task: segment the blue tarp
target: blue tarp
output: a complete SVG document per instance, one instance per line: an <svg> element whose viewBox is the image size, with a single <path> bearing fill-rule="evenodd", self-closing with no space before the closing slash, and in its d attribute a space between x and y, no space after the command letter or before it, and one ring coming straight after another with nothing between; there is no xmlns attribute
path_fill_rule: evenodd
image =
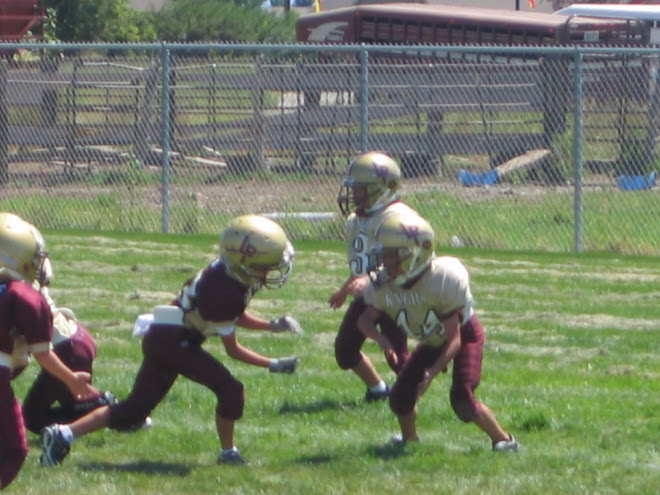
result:
<svg viewBox="0 0 660 495"><path fill-rule="evenodd" d="M498 171L494 169L484 173L474 174L462 169L458 171L458 179L465 187L486 186L496 184L498 181Z"/></svg>
<svg viewBox="0 0 660 495"><path fill-rule="evenodd" d="M655 171L647 176L640 175L632 176L620 176L616 179L618 187L623 190L628 190L626 191L649 189L655 186L658 174L659 172Z"/></svg>

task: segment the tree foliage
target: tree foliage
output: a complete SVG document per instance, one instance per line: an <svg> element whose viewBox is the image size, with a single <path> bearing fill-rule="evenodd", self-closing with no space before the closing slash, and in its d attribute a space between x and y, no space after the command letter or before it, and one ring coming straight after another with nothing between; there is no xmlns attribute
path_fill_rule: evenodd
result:
<svg viewBox="0 0 660 495"><path fill-rule="evenodd" d="M63 41L74 42L127 42L154 41L157 36L152 24L144 14L137 11L128 4L128 0L45 0L45 6L54 10L55 17L53 38Z"/></svg>
<svg viewBox="0 0 660 495"><path fill-rule="evenodd" d="M189 42L212 41L289 42L295 40L295 14L290 14L279 17L264 11L252 2L244 2L240 4L226 0L175 0L161 10L156 16L156 28L160 39L170 41L182 41Z"/></svg>
<svg viewBox="0 0 660 495"><path fill-rule="evenodd" d="M53 14L47 25L47 36L51 39L69 42L149 42L158 40L180 42L289 42L295 39L295 13L276 16L260 9L260 0L173 0L157 11L139 11L130 6L127 0L45 0L44 5Z"/></svg>

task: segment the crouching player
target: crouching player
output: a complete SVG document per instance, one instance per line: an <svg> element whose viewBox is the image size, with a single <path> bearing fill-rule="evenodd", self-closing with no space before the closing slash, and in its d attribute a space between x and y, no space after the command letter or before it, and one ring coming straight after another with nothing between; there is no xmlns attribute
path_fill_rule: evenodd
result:
<svg viewBox="0 0 660 495"><path fill-rule="evenodd" d="M111 392L105 392L91 401L77 402L65 385L49 373L42 369L30 388L23 402L23 415L26 429L37 434L45 427L56 422L70 422L101 406L110 404L117 401ZM47 256L42 264L42 275L32 285L40 291L48 303L53 315L52 349L64 364L72 370L86 372L92 377L93 371L93 363L97 354L97 346L92 336L69 308L58 307L50 296L48 288L53 276L52 266Z"/></svg>
<svg viewBox="0 0 660 495"><path fill-rule="evenodd" d="M244 459L234 443L234 422L242 417L244 404L244 385L220 362L202 348L203 341L212 336L220 336L228 356L245 363L266 368L275 373L294 373L298 363L298 357L273 359L262 355L238 343L236 326L257 330L278 332L287 330L302 333L301 325L289 315L268 321L245 309L253 296L261 287L280 288L291 273L294 250L281 226L268 219L254 214L235 218L222 233L220 241L220 257L185 283L171 306L160 306L154 311L153 320L147 327L142 343L143 359L131 392L124 401L97 409L68 425L51 425L42 431L41 441L42 447L41 464L45 466L60 464L69 452L70 444L77 438L106 427L117 430L132 430L142 424L151 412L163 399L179 374L212 390L217 396L215 421L221 447L218 463L245 464Z"/></svg>
<svg viewBox="0 0 660 495"><path fill-rule="evenodd" d="M10 382L28 365L28 355L32 355L45 371L60 383L64 384L75 400L92 400L100 394L89 384L90 377L88 373L71 371L50 348L53 330L51 310L44 296L32 286L42 272L42 265L46 256L44 239L35 227L14 214L2 212L0 216L0 490L9 485L21 469L28 452L25 429L20 405L13 393Z"/></svg>
<svg viewBox="0 0 660 495"><path fill-rule="evenodd" d="M419 342L399 374L390 394L390 407L397 416L401 433L392 439L395 444L418 441L416 426L417 410L416 403L439 373L445 373L453 360L450 402L455 413L463 422L474 422L491 438L493 451L514 451L519 448L516 439L502 428L489 407L476 399L474 393L480 381L484 339L484 330L474 311L468 271L458 259L448 256L434 257L434 231L427 221L417 215L391 215L376 229L376 243L372 251L371 283L363 290L367 308L357 321L361 331L384 347L390 345L374 327L383 312L395 320L400 327Z"/></svg>

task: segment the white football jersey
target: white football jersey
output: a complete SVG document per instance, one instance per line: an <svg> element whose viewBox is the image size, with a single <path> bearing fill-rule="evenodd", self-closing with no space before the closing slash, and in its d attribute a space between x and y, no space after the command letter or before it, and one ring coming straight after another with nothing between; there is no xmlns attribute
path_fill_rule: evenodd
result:
<svg viewBox="0 0 660 495"><path fill-rule="evenodd" d="M390 283L377 287L370 283L365 289L363 294L366 303L385 313L397 322L397 325L411 337L426 345L441 346L446 339L445 330L441 320L455 310L462 308L464 323L472 314L473 297L469 285L469 274L464 265L455 257L443 256L434 258L430 267L411 288L405 289Z"/></svg>
<svg viewBox="0 0 660 495"><path fill-rule="evenodd" d="M347 257L349 266L351 271L354 276L361 276L367 273L369 257L375 238L375 231L385 218L394 213L405 215L410 214L417 215L417 212L401 201L397 201L368 216L362 216L352 213L348 216L345 226L345 236L347 244Z"/></svg>

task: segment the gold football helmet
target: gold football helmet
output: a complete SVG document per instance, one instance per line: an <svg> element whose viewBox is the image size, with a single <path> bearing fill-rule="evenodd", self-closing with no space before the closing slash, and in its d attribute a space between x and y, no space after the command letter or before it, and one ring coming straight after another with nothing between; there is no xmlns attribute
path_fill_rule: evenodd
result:
<svg viewBox="0 0 660 495"><path fill-rule="evenodd" d="M44 239L40 232L31 224L12 213L0 212L0 277L15 280L24 280L31 283L40 280L43 274L42 265L47 256Z"/></svg>
<svg viewBox="0 0 660 495"><path fill-rule="evenodd" d="M281 287L287 279L292 269L294 250L284 231L276 222L264 217L250 214L237 217L231 221L221 235L220 244L220 258L226 266L230 275L246 285L258 285L273 289Z"/></svg>
<svg viewBox="0 0 660 495"><path fill-rule="evenodd" d="M365 214L369 215L385 207L398 199L398 193L401 183L401 170L393 158L381 152L372 151L361 154L354 159L349 166L347 174L344 178L337 199L340 209L345 216L353 211L359 214Z"/></svg>
<svg viewBox="0 0 660 495"><path fill-rule="evenodd" d="M380 281L392 281L399 286L403 286L421 274L430 264L435 255L434 250L434 230L428 222L420 216L412 214L394 214L388 216L379 226L376 231L376 241L371 253L372 274L376 274Z"/></svg>

